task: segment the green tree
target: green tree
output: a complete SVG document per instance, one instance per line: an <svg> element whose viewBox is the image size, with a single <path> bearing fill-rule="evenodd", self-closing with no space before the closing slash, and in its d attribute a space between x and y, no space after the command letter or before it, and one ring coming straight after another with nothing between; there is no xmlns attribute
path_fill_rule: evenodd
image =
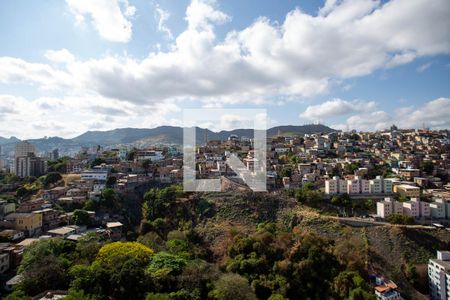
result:
<svg viewBox="0 0 450 300"><path fill-rule="evenodd" d="M234 300L236 299L249 300L258 299L254 293L248 283L247 279L239 275L235 274L223 274L214 284L214 289L209 293L209 297L213 299L222 300Z"/></svg>
<svg viewBox="0 0 450 300"><path fill-rule="evenodd" d="M90 217L87 211L82 209L76 209L75 211L74 209L72 220L75 225L84 225L89 226L91 223Z"/></svg>
<svg viewBox="0 0 450 300"><path fill-rule="evenodd" d="M113 187L116 183L117 182L117 178L114 176L110 176L107 178L106 185L109 188Z"/></svg>
<svg viewBox="0 0 450 300"><path fill-rule="evenodd" d="M60 173L56 172L51 172L46 175L43 182L44 186L47 187L51 184L53 184L63 179Z"/></svg>

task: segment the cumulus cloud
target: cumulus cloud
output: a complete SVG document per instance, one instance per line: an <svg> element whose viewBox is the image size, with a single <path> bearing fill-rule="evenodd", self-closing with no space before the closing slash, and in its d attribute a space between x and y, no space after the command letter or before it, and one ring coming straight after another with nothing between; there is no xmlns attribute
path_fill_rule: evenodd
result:
<svg viewBox="0 0 450 300"><path fill-rule="evenodd" d="M326 118L347 115L358 112L369 111L374 110L376 106L376 103L372 101L366 101L356 100L350 101L344 100L337 98L338 99L333 99L317 105L308 106L304 112L300 114L300 117L306 118L312 120L320 120Z"/></svg>
<svg viewBox="0 0 450 300"><path fill-rule="evenodd" d="M256 20L249 26L240 31L230 31L222 41L217 39L214 29L216 25L229 21L231 17L219 10L216 3L210 0L192 0L186 11L187 28L175 40L168 52L153 52L141 60L126 56L112 56L75 62L66 67L62 66L58 69L43 70L44 75L50 80L56 80L53 73L58 72L71 77L71 83L91 92L106 97L116 98L136 103L155 103L169 99L198 99L206 103L223 103L267 101L274 97L296 98L324 93L329 89L330 83L369 74L378 69L394 67L424 56L450 53L450 11L448 0L435 0L431 6L427 0L393 0L387 3L370 0L360 0L328 1L316 17L296 9L288 13L283 23L277 24L263 17ZM103 15L94 17L99 2L90 0L87 6L81 6L82 1L68 1L78 13L91 14L101 28L106 27L104 35L126 40L131 36L131 25L116 1L107 1L108 5L115 7L115 12L107 15L117 15L120 20L104 20ZM27 78L26 68L35 67L39 69L50 67L22 61L23 66L14 66L14 71L6 70L6 74L14 73L10 80L17 79L16 73L20 73L19 77ZM28 75L28 79L43 84L43 80Z"/></svg>
<svg viewBox="0 0 450 300"><path fill-rule="evenodd" d="M56 100L43 99L29 100L39 113L49 116L52 109L62 116L75 114L74 112L103 115L106 106L125 111L127 115L115 114L110 123L91 119L89 123L108 124L112 127L123 127L134 116L143 116L138 108L151 107L158 113L166 106L185 100L197 100L203 102L203 106L219 107L227 104L249 102L261 104L269 102L280 103L327 92L332 84L368 74L380 69L390 68L410 62L418 58L450 53L450 5L448 0L434 0L432 5L427 0L394 0L387 2L368 0L328 0L315 16L296 9L289 12L281 23L275 23L262 16L245 28L228 32L222 40L216 36L215 27L231 20L231 16L221 10L216 2L211 0L192 0L186 10L187 28L171 41L169 50L152 52L142 59L121 55L106 54L100 58L78 60L68 49L50 50L44 55L51 63L36 63L13 57L0 57L0 83L32 84L41 89L57 89L61 97ZM131 19L136 9L125 0L66 0L67 4L78 22L91 22L103 39L119 42L128 42L132 36ZM363 128L378 128L389 122L390 114L379 110L372 101L364 104L356 100L334 99L322 104L310 106L301 116L310 119L350 114L349 124ZM162 123L177 124L164 114L151 113L133 126L150 126ZM408 118L417 111L427 111L432 108L425 106L413 109L405 119L405 125L418 123ZM159 28L163 32L168 12L157 12ZM68 127L83 130L87 125L60 119ZM382 120L369 125L366 119Z"/></svg>
<svg viewBox="0 0 450 300"><path fill-rule="evenodd" d="M130 20L135 13L135 7L130 5L127 0L66 0L66 1L72 14L75 16L76 24L79 24L85 22L86 17L90 18L93 25L103 39L114 42L127 42L131 39L132 33L132 24Z"/></svg>
<svg viewBox="0 0 450 300"><path fill-rule="evenodd" d="M380 110L356 114L349 117L344 124L337 124L330 126L337 129L345 130L348 128L364 131L381 130L390 127L390 125L395 124L401 128L422 128L423 126L435 129L446 129L450 128L450 98L440 98L426 102L421 106L418 107L410 106L401 107L390 113Z"/></svg>

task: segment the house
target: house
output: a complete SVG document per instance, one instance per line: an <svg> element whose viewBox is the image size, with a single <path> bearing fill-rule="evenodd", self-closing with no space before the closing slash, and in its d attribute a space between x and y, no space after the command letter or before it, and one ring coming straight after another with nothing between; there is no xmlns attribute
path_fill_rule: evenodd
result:
<svg viewBox="0 0 450 300"><path fill-rule="evenodd" d="M0 253L0 274L4 274L5 272L9 270L10 266L10 257L8 253Z"/></svg>
<svg viewBox="0 0 450 300"><path fill-rule="evenodd" d="M109 236L111 240L116 241L120 240L122 236L122 230L123 224L120 222L108 222L106 225L107 230L109 234Z"/></svg>
<svg viewBox="0 0 450 300"><path fill-rule="evenodd" d="M0 217L4 217L6 215L15 211L15 203L8 203L8 202L4 200L0 200Z"/></svg>
<svg viewBox="0 0 450 300"><path fill-rule="evenodd" d="M76 229L72 227L66 226L57 228L51 230L50 231L49 229L47 233L54 237L64 238L64 239L76 232Z"/></svg>
<svg viewBox="0 0 450 300"><path fill-rule="evenodd" d="M56 227L59 223L59 217L60 213L57 211L51 208L46 208L44 209L38 210L31 212L33 213L42 215L42 230L45 231Z"/></svg>
<svg viewBox="0 0 450 300"><path fill-rule="evenodd" d="M394 192L406 197L420 197L420 189L419 187L405 184L401 184L399 185L395 185L394 188Z"/></svg>
<svg viewBox="0 0 450 300"><path fill-rule="evenodd" d="M14 287L21 283L23 279L23 276L19 274L14 276L7 281L6 282L4 286L4 288L5 290L10 292L13 291Z"/></svg>
<svg viewBox="0 0 450 300"><path fill-rule="evenodd" d="M383 283L379 285L375 286L375 294L377 298L377 300L403 300L400 293L397 290L397 286L394 282L390 281L386 282L383 281Z"/></svg>
<svg viewBox="0 0 450 300"><path fill-rule="evenodd" d="M24 238L24 233L25 232L16 230L10 229L6 229L0 232L0 238L4 240L12 241L16 241L21 239Z"/></svg>
<svg viewBox="0 0 450 300"><path fill-rule="evenodd" d="M42 225L42 215L33 213L12 213L5 217L5 220L9 221L14 223L14 229L26 232L29 237L41 231Z"/></svg>
<svg viewBox="0 0 450 300"><path fill-rule="evenodd" d="M43 199L36 199L38 200L33 200L21 203L19 205L16 211L18 213L27 213L31 212L35 210L41 209L46 203L47 202Z"/></svg>
<svg viewBox="0 0 450 300"><path fill-rule="evenodd" d="M35 242L39 241L39 239L37 238L27 238L25 239L19 243L17 244L16 245L20 247L26 248L30 246Z"/></svg>
<svg viewBox="0 0 450 300"><path fill-rule="evenodd" d="M47 201L53 201L57 199L62 196L64 196L68 188L66 187L61 187L59 186L52 189L43 191L42 198Z"/></svg>

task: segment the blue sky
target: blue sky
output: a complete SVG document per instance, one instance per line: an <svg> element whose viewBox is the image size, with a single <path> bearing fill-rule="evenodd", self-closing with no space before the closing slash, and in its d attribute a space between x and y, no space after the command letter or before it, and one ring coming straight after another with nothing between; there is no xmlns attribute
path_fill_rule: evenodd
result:
<svg viewBox="0 0 450 300"><path fill-rule="evenodd" d="M87 130L104 130L121 127L153 127L161 125L181 125L182 108L248 108L267 109L268 126L320 122L339 129L380 130L395 123L404 128L430 127L450 128L450 1L437 0L430 4L425 0L374 1L370 0L285 1L141 0L67 0L31 1L0 1L0 136L16 136L22 138L53 136L73 137ZM223 121L213 129L229 129Z"/></svg>

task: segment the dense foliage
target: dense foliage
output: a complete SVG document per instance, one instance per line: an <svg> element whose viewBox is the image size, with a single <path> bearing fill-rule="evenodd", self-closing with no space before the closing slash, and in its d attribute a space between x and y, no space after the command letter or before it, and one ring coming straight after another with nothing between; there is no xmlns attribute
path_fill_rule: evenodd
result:
<svg viewBox="0 0 450 300"><path fill-rule="evenodd" d="M139 236L126 235L131 241L109 242L92 232L75 242L54 238L36 242L26 250L19 271L25 280L8 299L22 299L28 295L33 296L45 290L69 290L69 299L220 299L373 299L370 286L366 283L365 246L347 237L338 242L325 239L305 230L293 223L289 227L275 222L276 198L253 193L237 195L233 194L231 199L240 205L257 206L258 214L253 216L255 221L272 220L259 223L256 227L249 225L248 230L230 230L230 234L224 236L222 256L218 257L211 254L210 246L198 231L198 226L207 220L214 218L218 208L215 203L203 195L185 195L179 186L151 189L143 195L140 226L136 226ZM99 203L91 203L97 209L118 208L123 207L123 200L111 189L104 189ZM295 195L300 202L314 203L317 191L307 185ZM72 214L76 224L84 225L90 221L86 210L78 209ZM224 205L221 214L232 213L231 208Z"/></svg>

